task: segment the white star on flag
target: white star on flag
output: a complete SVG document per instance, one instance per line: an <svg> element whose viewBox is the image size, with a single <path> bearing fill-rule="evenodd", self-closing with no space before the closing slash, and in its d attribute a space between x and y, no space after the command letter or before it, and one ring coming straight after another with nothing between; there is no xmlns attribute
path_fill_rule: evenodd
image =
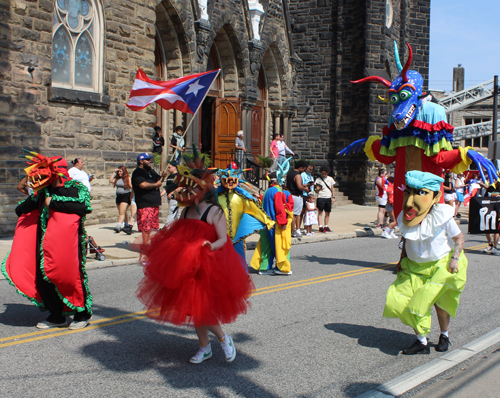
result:
<svg viewBox="0 0 500 398"><path fill-rule="evenodd" d="M199 90L205 87L199 84L199 80L198 80L193 83L189 85L189 89L186 91L186 95L192 93L196 96L194 97L196 97Z"/></svg>

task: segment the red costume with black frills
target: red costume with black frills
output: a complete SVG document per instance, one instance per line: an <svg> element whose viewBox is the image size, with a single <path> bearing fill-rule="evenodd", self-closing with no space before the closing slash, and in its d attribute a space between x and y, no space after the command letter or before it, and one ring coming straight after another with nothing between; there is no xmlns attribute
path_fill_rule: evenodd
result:
<svg viewBox="0 0 500 398"><path fill-rule="evenodd" d="M137 295L148 309L147 315L155 320L179 325L192 324L196 327L214 325L233 322L239 314L246 313L249 304L248 300L254 286L242 265L240 257L234 249L229 236L222 249L213 251L207 246L202 246L205 241L213 242L217 240L215 227L201 220L189 219L181 219L176 221L169 227L158 232L145 249L147 260L144 267L144 277L139 286Z"/></svg>

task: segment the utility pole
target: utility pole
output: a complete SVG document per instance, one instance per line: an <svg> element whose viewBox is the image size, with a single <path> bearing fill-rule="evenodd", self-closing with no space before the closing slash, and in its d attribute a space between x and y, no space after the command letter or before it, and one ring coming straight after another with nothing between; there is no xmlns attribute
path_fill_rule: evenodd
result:
<svg viewBox="0 0 500 398"><path fill-rule="evenodd" d="M500 144L497 140L497 136L498 122L497 118L498 98L499 92L498 79L498 75L494 75L493 99L493 105L492 128L492 140L489 146L488 151L488 157L491 158L494 163L500 156L497 156L500 149Z"/></svg>

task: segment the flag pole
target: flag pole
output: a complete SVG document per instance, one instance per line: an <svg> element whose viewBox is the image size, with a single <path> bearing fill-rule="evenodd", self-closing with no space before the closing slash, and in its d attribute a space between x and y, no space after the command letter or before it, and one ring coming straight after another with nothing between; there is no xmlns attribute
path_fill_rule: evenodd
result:
<svg viewBox="0 0 500 398"><path fill-rule="evenodd" d="M188 130L196 116L203 103L205 99L208 94L209 90L208 89L205 93L203 98L192 117L184 131L182 138L184 138L187 133ZM221 69L219 68L217 73L215 77L212 82L213 85L213 83L217 78L220 73ZM171 162L174 157L175 155L175 150L170 159Z"/></svg>

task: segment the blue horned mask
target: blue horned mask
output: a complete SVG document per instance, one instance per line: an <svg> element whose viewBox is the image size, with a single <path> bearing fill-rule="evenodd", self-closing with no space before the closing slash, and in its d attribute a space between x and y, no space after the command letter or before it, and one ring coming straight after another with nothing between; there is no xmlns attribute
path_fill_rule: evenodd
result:
<svg viewBox="0 0 500 398"><path fill-rule="evenodd" d="M387 98L379 97L382 101L391 103L394 107L391 117L391 123L394 123L397 130L401 130L408 126L416 117L422 104L423 77L417 72L412 70L408 70L412 61L413 54L411 46L407 43L409 54L408 59L404 67L402 67L396 42L394 42L394 49L397 68L400 75L393 80L392 83L378 76L371 76L355 81L351 83L360 83L368 81L378 82L388 87Z"/></svg>

